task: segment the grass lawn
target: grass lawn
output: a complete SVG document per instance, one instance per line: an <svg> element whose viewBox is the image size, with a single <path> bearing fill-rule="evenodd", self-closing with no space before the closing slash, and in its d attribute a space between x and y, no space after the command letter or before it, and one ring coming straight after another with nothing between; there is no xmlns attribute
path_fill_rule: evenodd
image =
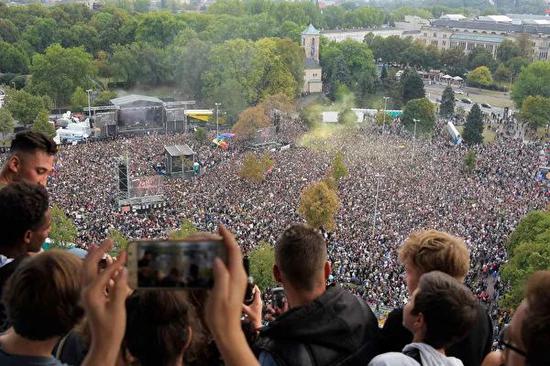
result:
<svg viewBox="0 0 550 366"><path fill-rule="evenodd" d="M487 103L493 106L502 108L507 107L514 107L514 104L510 97L508 92L504 92L494 91L475 88L467 87L465 89L465 97L468 92L468 97L475 103Z"/></svg>

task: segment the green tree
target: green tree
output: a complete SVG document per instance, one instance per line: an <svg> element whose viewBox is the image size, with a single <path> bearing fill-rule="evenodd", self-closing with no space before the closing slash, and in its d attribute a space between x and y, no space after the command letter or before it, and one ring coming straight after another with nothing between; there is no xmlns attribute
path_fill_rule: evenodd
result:
<svg viewBox="0 0 550 366"><path fill-rule="evenodd" d="M511 96L518 108L521 108L525 99L529 96L537 96L550 97L550 61L538 61L529 65L522 70L517 80L513 86Z"/></svg>
<svg viewBox="0 0 550 366"><path fill-rule="evenodd" d="M93 100L92 104L95 106L102 106L109 105L111 99L113 99L117 97L117 96L116 92L109 90L104 90L99 93L99 95Z"/></svg>
<svg viewBox="0 0 550 366"><path fill-rule="evenodd" d="M540 127L545 126L550 123L550 98L536 95L538 96L529 96L524 99L520 113L521 119L526 122L530 128L534 130Z"/></svg>
<svg viewBox="0 0 550 366"><path fill-rule="evenodd" d="M10 112L7 108L0 108L0 133L4 135L4 134L8 134L13 132L14 130L14 120Z"/></svg>
<svg viewBox="0 0 550 366"><path fill-rule="evenodd" d="M332 162L331 171L331 176L337 181L344 177L348 176L349 172L347 167L344 161L343 153L340 151L338 152L337 152Z"/></svg>
<svg viewBox="0 0 550 366"><path fill-rule="evenodd" d="M548 245L550 238L550 230L548 230L536 237L534 241L529 241L521 242L515 249L508 262L502 268L502 278L510 283L510 289L505 295L501 302L503 306L510 309L515 308L520 304L524 296L524 287L527 280L534 272L541 270L550 270L550 245Z"/></svg>
<svg viewBox="0 0 550 366"><path fill-rule="evenodd" d="M312 183L312 184L305 188L301 195L298 211L305 219L308 224L316 228L320 228L322 227L328 230L332 230L335 229L335 216L340 207L340 201L336 192L330 188L325 182Z"/></svg>
<svg viewBox="0 0 550 366"><path fill-rule="evenodd" d="M32 126L32 130L38 132L42 133L47 136L51 138L55 137L56 133L55 127L49 120L48 112L46 111L39 112L35 121Z"/></svg>
<svg viewBox="0 0 550 366"><path fill-rule="evenodd" d="M325 47L321 41L320 56L320 63L323 69L323 79L326 85L329 89L329 95L334 98L338 87L344 85L361 100L368 94L374 91L377 78L376 69L372 52L366 44L350 40L341 42L329 42Z"/></svg>
<svg viewBox="0 0 550 366"><path fill-rule="evenodd" d="M34 122L39 112L45 110L49 110L50 106L46 99L39 96L33 95L24 90L18 90L11 88L7 90L6 97L6 103L5 107L10 111L13 117L23 125L28 125Z"/></svg>
<svg viewBox="0 0 550 366"><path fill-rule="evenodd" d="M467 82L471 83L474 85L478 85L487 86L493 83L491 72L487 66L480 66L468 73L467 78Z"/></svg>
<svg viewBox="0 0 550 366"><path fill-rule="evenodd" d="M273 246L266 242L262 241L253 249L249 252L250 268L250 273L254 280L255 284L259 287L262 292L268 288L273 287L276 283L273 277L274 254L274 250Z"/></svg>
<svg viewBox="0 0 550 366"><path fill-rule="evenodd" d="M500 81L502 82L506 81L510 82L512 77L512 70L504 64L500 64L497 68L494 74L494 78L496 81Z"/></svg>
<svg viewBox="0 0 550 366"><path fill-rule="evenodd" d="M404 103L411 101L409 100L424 98L425 92L424 85L422 79L414 69L410 68L403 73L401 79L402 95L402 99Z"/></svg>
<svg viewBox="0 0 550 366"><path fill-rule="evenodd" d="M476 165L477 157L475 150L471 149L465 154L464 159L464 167L466 172L471 173L474 171Z"/></svg>
<svg viewBox="0 0 550 366"><path fill-rule="evenodd" d="M472 107L467 117L466 122L462 136L466 144L470 145L474 145L479 144L483 142L483 118L481 110L477 103L472 106Z"/></svg>
<svg viewBox="0 0 550 366"><path fill-rule="evenodd" d="M471 71L481 66L485 66L491 70L496 70L497 64L491 52L484 47L476 47L467 55L468 61L468 67Z"/></svg>
<svg viewBox="0 0 550 366"><path fill-rule="evenodd" d="M447 86L444 90L442 94L441 102L439 112L442 117L446 117L448 118L454 115L455 105L455 97L453 89L449 86Z"/></svg>
<svg viewBox="0 0 550 366"><path fill-rule="evenodd" d="M35 94L47 95L51 97L57 105L64 105L69 102L70 98L78 86L82 87L85 89L91 85L91 80L96 76L96 70L91 55L85 52L83 48L70 48L66 49L57 43L47 48L45 54L37 54L33 56L32 64L31 68L32 76L30 88Z"/></svg>
<svg viewBox="0 0 550 366"><path fill-rule="evenodd" d="M177 20L175 16L167 12L149 12L140 16L139 22L136 31L136 41L141 42L146 42L151 43L158 47L172 43L177 34L184 28L184 23Z"/></svg>
<svg viewBox="0 0 550 366"><path fill-rule="evenodd" d="M0 72L5 73L27 73L29 65L29 58L23 49L17 46L6 42L2 42L0 38Z"/></svg>
<svg viewBox="0 0 550 366"><path fill-rule="evenodd" d="M550 229L550 213L547 211L532 211L523 217L509 237L506 243L506 248L509 255L513 255L515 249L521 242L531 242L536 241L536 238Z"/></svg>
<svg viewBox="0 0 550 366"><path fill-rule="evenodd" d="M182 240L186 238L192 234L198 232L198 230L195 226L191 221L187 219L183 219L180 228L177 230L170 232L168 236L170 240Z"/></svg>
<svg viewBox="0 0 550 366"><path fill-rule="evenodd" d="M512 58L520 56L521 51L515 41L506 39L502 42L497 49L496 57L498 61L502 63L506 63Z"/></svg>
<svg viewBox="0 0 550 366"><path fill-rule="evenodd" d="M128 245L129 243L129 239L120 231L114 228L112 228L108 231L107 236L107 238L110 238L114 243L113 247L109 254L110 255L114 257L118 256L119 253L123 251L127 250Z"/></svg>
<svg viewBox="0 0 550 366"><path fill-rule="evenodd" d="M426 98L412 99L406 104L404 110L403 109L402 121L404 125L410 132L414 132L415 120L416 118L416 130L417 134L427 134L431 133L435 125L435 106Z"/></svg>
<svg viewBox="0 0 550 366"><path fill-rule="evenodd" d="M73 247L78 234L77 228L73 221L66 215L62 208L57 205L53 205L50 211L51 215L51 228L49 237L52 241L51 247L68 248Z"/></svg>
<svg viewBox="0 0 550 366"><path fill-rule="evenodd" d="M75 111L82 111L84 106L88 106L88 96L84 89L80 87L77 87L71 98L70 103L71 101L71 108Z"/></svg>

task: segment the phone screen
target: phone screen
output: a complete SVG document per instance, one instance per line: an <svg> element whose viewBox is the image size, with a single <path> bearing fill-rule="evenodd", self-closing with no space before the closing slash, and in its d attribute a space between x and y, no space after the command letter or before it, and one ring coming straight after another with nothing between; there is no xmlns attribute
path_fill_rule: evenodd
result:
<svg viewBox="0 0 550 366"><path fill-rule="evenodd" d="M223 242L215 240L206 240L202 241L141 241L131 243L129 253L134 259L134 264L137 268L130 270L131 282L135 284L135 288L211 288L213 284L213 263L215 258L220 257L224 262L226 257Z"/></svg>

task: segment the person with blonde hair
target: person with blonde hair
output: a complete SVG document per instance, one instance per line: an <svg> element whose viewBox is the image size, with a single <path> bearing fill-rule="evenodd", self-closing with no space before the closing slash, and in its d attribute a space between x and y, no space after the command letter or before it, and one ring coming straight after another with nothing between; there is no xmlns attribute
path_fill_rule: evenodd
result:
<svg viewBox="0 0 550 366"><path fill-rule="evenodd" d="M463 283L469 269L470 261L468 248L462 239L441 231L433 230L422 230L424 231L413 232L399 249L398 256L405 269L405 279L410 296L417 287L421 276L432 271L439 271L447 274ZM465 366L479 366L483 359L490 351L492 343L492 321L486 311L478 301L476 308L477 312L477 319L473 328L468 332L464 338L453 345L448 346L447 355L456 357L462 361ZM382 347L384 352L400 352L404 346L410 343L413 338L413 334L403 326L403 308L397 308L390 313L382 329Z"/></svg>

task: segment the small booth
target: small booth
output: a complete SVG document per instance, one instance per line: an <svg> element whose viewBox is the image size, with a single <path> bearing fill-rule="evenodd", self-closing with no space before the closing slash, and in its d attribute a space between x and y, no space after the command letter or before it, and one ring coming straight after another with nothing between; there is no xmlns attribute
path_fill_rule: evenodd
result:
<svg viewBox="0 0 550 366"><path fill-rule="evenodd" d="M166 168L166 174L169 176L187 176L196 174L195 160L196 154L186 143L182 145L176 145L164 146L165 150Z"/></svg>

